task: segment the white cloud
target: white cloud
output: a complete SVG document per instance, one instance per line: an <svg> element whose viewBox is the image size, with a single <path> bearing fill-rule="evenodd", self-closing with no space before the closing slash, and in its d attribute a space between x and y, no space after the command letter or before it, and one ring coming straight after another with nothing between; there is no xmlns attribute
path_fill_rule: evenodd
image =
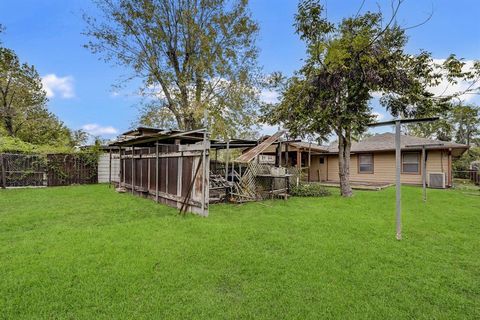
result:
<svg viewBox="0 0 480 320"><path fill-rule="evenodd" d="M455 84L451 84L445 79L437 86L429 88L429 91L437 96L446 96L462 92L469 88L472 83L465 81L461 81ZM466 72L467 71L472 70L474 64L474 60L464 60L465 65L463 66L462 71ZM467 102L471 101L476 95L470 94L465 94L458 97L461 98L460 99ZM440 65L444 63L446 59L433 59L434 63Z"/></svg>
<svg viewBox="0 0 480 320"><path fill-rule="evenodd" d="M375 111L371 113L377 118L374 120L379 121L380 121L384 119L385 118L385 114L378 112Z"/></svg>
<svg viewBox="0 0 480 320"><path fill-rule="evenodd" d="M72 98L75 96L73 84L74 78L71 76L60 77L55 74L48 74L44 76L43 75L42 80L43 88L45 89L47 97L52 98L56 96L59 96L66 99Z"/></svg>
<svg viewBox="0 0 480 320"><path fill-rule="evenodd" d="M263 135L271 135L279 131L279 127L280 126L276 125L271 126L273 125L264 124L264 123L260 125L260 134Z"/></svg>
<svg viewBox="0 0 480 320"><path fill-rule="evenodd" d="M95 136L102 135L113 135L118 133L118 130L112 126L101 126L97 124L86 124L82 126L82 129L86 131L88 133Z"/></svg>
<svg viewBox="0 0 480 320"><path fill-rule="evenodd" d="M260 93L260 100L266 103L270 103L273 104L279 102L279 95L277 92L263 89Z"/></svg>

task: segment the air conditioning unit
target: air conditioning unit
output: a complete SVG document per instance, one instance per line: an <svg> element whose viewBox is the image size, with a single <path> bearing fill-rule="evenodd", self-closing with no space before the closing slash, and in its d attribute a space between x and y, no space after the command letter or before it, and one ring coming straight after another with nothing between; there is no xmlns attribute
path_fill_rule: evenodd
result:
<svg viewBox="0 0 480 320"><path fill-rule="evenodd" d="M434 173L436 172L432 172L428 174L428 187L431 188L439 188L443 189L446 188L445 177L445 173L440 172Z"/></svg>

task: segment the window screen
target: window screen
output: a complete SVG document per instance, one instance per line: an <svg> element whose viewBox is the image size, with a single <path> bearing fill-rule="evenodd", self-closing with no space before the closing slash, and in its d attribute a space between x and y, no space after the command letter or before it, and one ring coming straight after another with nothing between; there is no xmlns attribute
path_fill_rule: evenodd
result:
<svg viewBox="0 0 480 320"><path fill-rule="evenodd" d="M360 154L359 157L359 173L373 173L373 155L371 154Z"/></svg>
<svg viewBox="0 0 480 320"><path fill-rule="evenodd" d="M419 153L415 152L409 152L407 153L403 153L402 160L402 172L407 173L419 173L420 163L419 165L420 159Z"/></svg>

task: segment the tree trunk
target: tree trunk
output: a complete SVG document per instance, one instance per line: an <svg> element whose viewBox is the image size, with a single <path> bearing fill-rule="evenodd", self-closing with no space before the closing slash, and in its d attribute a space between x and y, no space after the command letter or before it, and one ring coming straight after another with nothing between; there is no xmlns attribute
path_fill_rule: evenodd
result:
<svg viewBox="0 0 480 320"><path fill-rule="evenodd" d="M350 183L349 171L350 167L350 152L351 144L350 135L348 134L345 136L339 132L337 133L338 137L339 159L339 170L340 188L341 196L345 197L349 197L353 195Z"/></svg>
<svg viewBox="0 0 480 320"><path fill-rule="evenodd" d="M7 115L4 116L4 123L6 131L9 136L13 137L15 136L15 132L13 126L13 120L11 116L7 114Z"/></svg>

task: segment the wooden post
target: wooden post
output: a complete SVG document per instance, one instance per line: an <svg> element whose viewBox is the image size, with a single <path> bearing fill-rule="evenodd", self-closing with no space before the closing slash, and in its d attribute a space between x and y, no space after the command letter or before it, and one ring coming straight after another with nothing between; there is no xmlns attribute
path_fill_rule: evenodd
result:
<svg viewBox="0 0 480 320"><path fill-rule="evenodd" d="M131 193L134 194L134 187L135 181L134 176L135 172L134 168L135 164L134 159L134 154L135 148L136 147L132 146L131 153L131 187Z"/></svg>
<svg viewBox="0 0 480 320"><path fill-rule="evenodd" d="M111 188L112 178L111 180L112 170L112 151L110 147L109 152L109 188Z"/></svg>
<svg viewBox="0 0 480 320"><path fill-rule="evenodd" d="M229 140L227 137L226 146L226 154L225 171L225 180L228 181L228 173L229 157Z"/></svg>
<svg viewBox="0 0 480 320"><path fill-rule="evenodd" d="M426 188L426 153L425 146L422 146L422 178L423 196L423 200L425 203L427 199Z"/></svg>
<svg viewBox="0 0 480 320"><path fill-rule="evenodd" d="M157 204L159 201L159 178L158 174L159 172L158 168L159 166L158 162L159 158L159 152L158 139L155 145L156 145L156 149L155 166L155 181L156 185L155 190L155 197Z"/></svg>
<svg viewBox="0 0 480 320"><path fill-rule="evenodd" d="M1 176L2 185L2 189L6 189L6 172L4 159L4 155L0 155L0 163L2 175Z"/></svg>
<svg viewBox="0 0 480 320"><path fill-rule="evenodd" d="M202 215L206 217L206 196L207 198L206 192L207 188L206 185L208 182L207 176L207 172L206 167L207 169L206 157L207 147L206 149L207 143L207 129L205 129L203 136L203 142L202 163L202 202L201 200L202 208ZM205 121L207 118L207 114L205 111ZM205 126L206 128L206 124L205 122Z"/></svg>
<svg viewBox="0 0 480 320"><path fill-rule="evenodd" d="M310 170L311 164L311 142L309 143L308 158L308 182L310 182L311 178L311 168Z"/></svg>
<svg viewBox="0 0 480 320"><path fill-rule="evenodd" d="M215 149L215 165L214 170L215 168L215 174L218 174L217 165L218 167L218 149Z"/></svg>
<svg viewBox="0 0 480 320"><path fill-rule="evenodd" d="M279 151L279 167L282 167L282 144L280 140L279 141L279 145L278 143Z"/></svg>
<svg viewBox="0 0 480 320"><path fill-rule="evenodd" d="M205 109L204 114L204 124L203 147L203 158L204 174L202 178L203 180L203 197L202 195L203 203L203 212L202 212L204 216L208 216L209 193L209 173L210 175L209 166L210 166L209 157L207 160L207 152L209 152L209 148L206 147L211 144L207 143L208 135L208 109ZM207 162L208 159L208 164Z"/></svg>
<svg viewBox="0 0 480 320"><path fill-rule="evenodd" d="M143 151L143 147L142 149L141 147L139 156L140 170L139 169L140 177L140 182L139 186L141 189L142 191L143 187L143 161L142 157Z"/></svg>
<svg viewBox="0 0 480 320"><path fill-rule="evenodd" d="M181 198L182 188L183 188L182 183L183 183L182 179L183 175L183 150L178 158L177 156L177 186L176 195L180 198ZM180 149L180 139L176 139L175 142L175 146L176 144L179 151ZM181 207L181 202L177 202L177 208L180 209Z"/></svg>
<svg viewBox="0 0 480 320"><path fill-rule="evenodd" d="M126 161L125 157L126 149L123 149L123 161L121 161L122 167L123 184L123 187L125 187L126 181L126 166L125 161ZM120 153L121 155L122 153L122 149ZM122 159L122 156L120 156L120 159Z"/></svg>
<svg viewBox="0 0 480 320"><path fill-rule="evenodd" d="M297 150L297 168L300 169L301 169L301 152L298 148Z"/></svg>
<svg viewBox="0 0 480 320"><path fill-rule="evenodd" d="M285 143L285 147L286 163L285 165L288 169L289 165L289 144L287 143Z"/></svg>
<svg viewBox="0 0 480 320"><path fill-rule="evenodd" d="M400 181L401 175L401 121L397 120L395 123L396 132L395 130L395 146L396 150L395 154L396 158L396 236L397 240L401 240L402 238L401 210L401 179Z"/></svg>

